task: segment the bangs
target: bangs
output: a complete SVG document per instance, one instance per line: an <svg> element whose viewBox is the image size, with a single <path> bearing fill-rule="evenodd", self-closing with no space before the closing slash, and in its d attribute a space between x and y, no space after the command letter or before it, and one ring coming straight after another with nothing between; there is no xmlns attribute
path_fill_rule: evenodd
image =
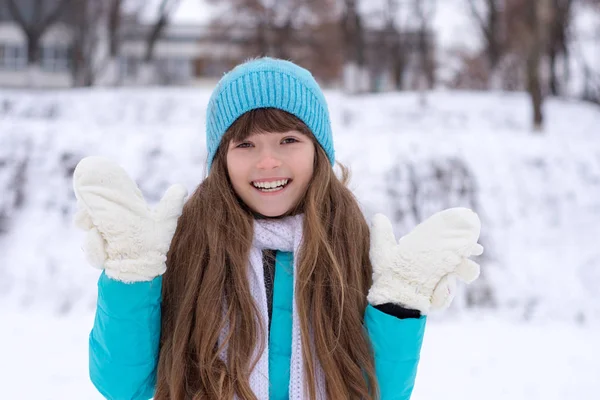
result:
<svg viewBox="0 0 600 400"><path fill-rule="evenodd" d="M236 120L227 131L225 138L227 143L232 140L238 142L245 140L252 134L275 133L285 132L295 130L307 135L313 137L311 132L307 125L298 118L292 114L282 110L274 108L257 108L249 111L245 113Z"/></svg>

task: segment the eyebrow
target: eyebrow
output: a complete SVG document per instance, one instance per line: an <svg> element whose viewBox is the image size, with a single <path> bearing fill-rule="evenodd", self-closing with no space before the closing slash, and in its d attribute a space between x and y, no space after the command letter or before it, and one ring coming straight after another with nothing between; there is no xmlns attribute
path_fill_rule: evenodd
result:
<svg viewBox="0 0 600 400"><path fill-rule="evenodd" d="M236 138L231 139L232 141L237 142L241 142L248 139L250 137L254 135L260 135L273 134L282 136L289 135L296 135L301 136L299 135L304 135L302 132L298 131L277 132L276 132L258 131L259 132L252 133L245 136L241 139L234 139Z"/></svg>

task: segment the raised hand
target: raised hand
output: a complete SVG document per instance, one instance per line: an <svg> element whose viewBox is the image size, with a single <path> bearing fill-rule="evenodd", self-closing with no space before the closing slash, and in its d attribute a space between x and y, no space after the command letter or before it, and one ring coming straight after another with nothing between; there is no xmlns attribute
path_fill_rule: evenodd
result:
<svg viewBox="0 0 600 400"><path fill-rule="evenodd" d="M80 161L74 172L73 183L78 209L75 220L77 226L88 232L84 248L88 260L94 267L105 269L107 276L124 282L147 281L166 272L166 257L188 191L181 185L174 185L169 188L156 208L150 209L136 184L119 165L103 157L87 157Z"/></svg>
<svg viewBox="0 0 600 400"><path fill-rule="evenodd" d="M434 214L396 242L391 223L383 214L376 214L372 220L370 257L373 267L373 284L368 295L369 302L373 305L392 303L409 308L420 310L422 314L427 314L432 309L442 309L448 307L453 299L456 291L456 277L470 284L480 275L480 266L469 257L483 254L483 248L478 242L481 224L476 213L466 208L451 208Z"/></svg>

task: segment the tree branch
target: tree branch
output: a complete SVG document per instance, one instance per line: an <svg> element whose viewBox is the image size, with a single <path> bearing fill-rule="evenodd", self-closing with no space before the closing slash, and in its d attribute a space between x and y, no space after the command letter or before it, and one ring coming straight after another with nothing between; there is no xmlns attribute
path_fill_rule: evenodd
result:
<svg viewBox="0 0 600 400"><path fill-rule="evenodd" d="M491 34L488 27L481 14L479 13L475 4L475 0L468 0L472 15L473 15L479 24L482 31L486 38L489 38Z"/></svg>
<svg viewBox="0 0 600 400"><path fill-rule="evenodd" d="M147 40L147 44L146 51L144 58L144 62L150 62L153 58L154 49L156 42L167 24L170 15L179 4L179 0L162 0L159 10L159 15L158 19L152 28L149 36Z"/></svg>
<svg viewBox="0 0 600 400"><path fill-rule="evenodd" d="M478 11L474 0L468 0L469 5L471 10L472 15L476 18L477 21L482 27L485 26L485 22L484 22L483 18Z"/></svg>
<svg viewBox="0 0 600 400"><path fill-rule="evenodd" d="M38 26L42 18L43 12L42 8L43 8L42 0L34 0L32 10L33 14L31 22L31 27L35 29L36 26ZM41 29L38 30L41 31Z"/></svg>
<svg viewBox="0 0 600 400"><path fill-rule="evenodd" d="M44 31L49 26L57 21L63 13L70 2L69 0L61 0L54 10L47 15L40 24L40 31Z"/></svg>
<svg viewBox="0 0 600 400"><path fill-rule="evenodd" d="M13 18L14 18L24 31L29 32L30 28L21 12L18 7L15 0L7 0L9 10Z"/></svg>
<svg viewBox="0 0 600 400"><path fill-rule="evenodd" d="M121 21L122 7L122 0L112 0L110 5L108 22L109 24L109 50L110 56L114 58L118 55L120 51L120 47L119 38Z"/></svg>

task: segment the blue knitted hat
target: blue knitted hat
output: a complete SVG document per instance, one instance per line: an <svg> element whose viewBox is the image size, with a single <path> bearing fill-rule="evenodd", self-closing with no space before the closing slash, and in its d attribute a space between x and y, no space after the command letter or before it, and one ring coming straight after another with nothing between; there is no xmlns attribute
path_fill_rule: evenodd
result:
<svg viewBox="0 0 600 400"><path fill-rule="evenodd" d="M206 126L206 139L208 154L208 169L209 171L221 140L226 131L238 117L251 110L259 108L277 108L293 114L306 124L326 153L333 166L335 159L332 135L328 109L325 98L319 86L309 71L289 61L264 57L240 64L221 78L212 94L207 107Z"/></svg>

